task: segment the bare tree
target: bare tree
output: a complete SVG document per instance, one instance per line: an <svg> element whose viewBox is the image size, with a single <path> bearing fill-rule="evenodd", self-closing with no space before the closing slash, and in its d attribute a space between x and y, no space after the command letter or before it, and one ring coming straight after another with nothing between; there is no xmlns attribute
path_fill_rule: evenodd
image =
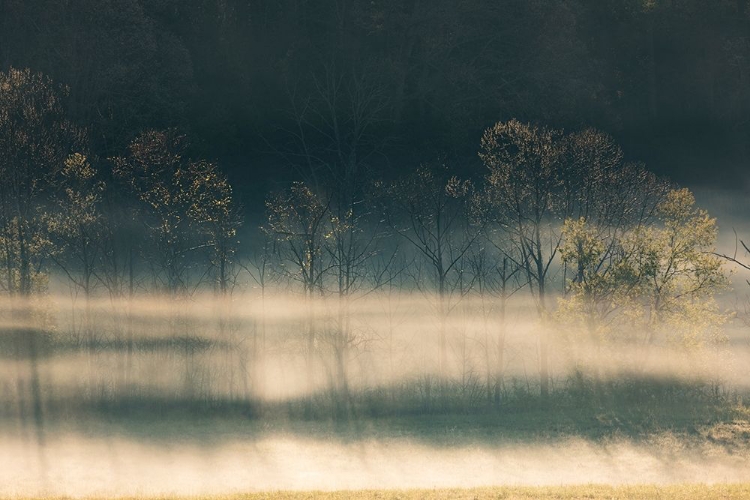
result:
<svg viewBox="0 0 750 500"><path fill-rule="evenodd" d="M448 374L448 345L446 322L451 308L450 297L460 283L458 279L458 266L481 233L481 225L473 223L471 212L474 205L474 189L471 183L450 175L446 165L435 168L422 166L413 174L394 183L385 191L388 201L385 206L385 218L396 234L403 238L420 257L429 270L430 285L435 287L437 295L436 305L439 321L438 335L439 349L438 371L444 382Z"/></svg>
<svg viewBox="0 0 750 500"><path fill-rule="evenodd" d="M324 240L327 228L327 220L330 216L330 200L322 198L306 185L298 182L293 184L287 191L276 194L267 200L268 223L263 227L266 232L275 242L275 246L280 262L279 266L289 278L301 284L307 306L307 339L306 354L308 377L308 382L312 384L314 372L314 358L317 338L315 320L315 308L314 297L324 295L324 277L329 267L324 249Z"/></svg>
<svg viewBox="0 0 750 500"><path fill-rule="evenodd" d="M63 103L68 89L56 85L46 76L26 70L11 69L6 73L0 73L0 228L2 235L5 270L4 284L10 295L30 296L34 289L34 277L40 272L45 251L46 239L39 209L42 204L42 199L53 183L55 175L63 168L64 161L70 152L82 144L83 134L66 119Z"/></svg>
<svg viewBox="0 0 750 500"><path fill-rule="evenodd" d="M128 154L113 159L115 175L126 182L141 203L143 218L154 245L153 258L158 274L154 279L162 278L166 289L172 296L189 289L187 278L188 253L196 248L191 234L189 212L191 201L188 190L190 186L188 159L184 157L186 145L185 138L174 130L157 131L151 130L141 134L129 145Z"/></svg>
<svg viewBox="0 0 750 500"><path fill-rule="evenodd" d="M333 60L320 65L318 69L300 81L287 81L286 85L289 104L289 125L280 131L287 141L283 148L274 148L295 170L298 177L314 189L320 191L325 187L334 188L338 196L356 199L367 162L381 151L383 140L376 137L376 128L385 118L387 99L381 83L375 77L377 73L351 68L345 70ZM344 211L350 209L352 204L338 200Z"/></svg>
<svg viewBox="0 0 750 500"><path fill-rule="evenodd" d="M669 183L645 169L644 165L624 162L622 151L611 136L595 129L586 130L568 135L565 139L565 161L564 194L566 217L575 220L585 220L590 230L597 230L597 238L604 241L605 247L596 266L602 266L611 256L621 238L628 231L654 222L658 204L664 200L670 187ZM580 268L575 273L580 278Z"/></svg>
<svg viewBox="0 0 750 500"><path fill-rule="evenodd" d="M189 186L187 190L189 205L187 214L205 237L205 243L210 251L210 259L215 277L215 283L220 296L226 296L230 290L232 271L237 244L237 233L242 221L240 209L233 197L232 188L226 177L215 164L204 161L196 161L189 164Z"/></svg>
<svg viewBox="0 0 750 500"><path fill-rule="evenodd" d="M61 193L53 196L54 209L44 216L50 236L55 244L56 251L50 254L52 259L68 278L74 287L82 291L85 303L83 321L84 337L93 350L94 333L91 322L91 312L90 301L96 282L97 265L100 261L99 252L100 248L99 241L103 235L102 196L106 186L98 177L97 173L83 154L73 154L65 160L65 165L61 172Z"/></svg>
<svg viewBox="0 0 750 500"><path fill-rule="evenodd" d="M491 243L486 246L477 245L470 254L468 260L474 279L474 289L481 301L485 335L481 342L484 350L486 370L486 394L488 402L494 401L496 405L500 405L504 386L505 354L507 330L507 305L509 298L525 286L526 282L519 278L521 270L517 263L517 259L508 256L507 252L500 243L494 240L492 231L485 231L485 238ZM498 328L493 340L486 323L491 314L497 318ZM494 359L492 354L494 342Z"/></svg>
<svg viewBox="0 0 750 500"><path fill-rule="evenodd" d="M481 143L480 157L489 170L487 181L490 199L494 205L496 221L503 227L516 250L517 264L522 268L542 321L546 322L549 311L548 298L548 278L557 254L561 240L558 227L567 214L563 196L561 132L512 120L505 123L498 123L485 131ZM549 349L546 329L544 324L540 330L540 382L542 395L547 396L549 392Z"/></svg>
<svg viewBox="0 0 750 500"><path fill-rule="evenodd" d="M29 360L29 372L26 378L19 373L18 383L19 393L25 391L24 383L28 382L31 395L33 420L39 445L44 443L41 385L37 365L39 332L28 324L32 315L29 300L33 293L46 291L45 261L51 250L46 233L40 208L56 173L63 168L63 162L70 152L82 146L84 134L67 120L63 103L67 93L67 88L56 85L47 77L39 73L11 68L6 72L0 72L0 242L5 275L2 282L12 300L19 296L20 303L14 300L11 307L11 324L17 323L23 326L15 331L18 353L25 353Z"/></svg>

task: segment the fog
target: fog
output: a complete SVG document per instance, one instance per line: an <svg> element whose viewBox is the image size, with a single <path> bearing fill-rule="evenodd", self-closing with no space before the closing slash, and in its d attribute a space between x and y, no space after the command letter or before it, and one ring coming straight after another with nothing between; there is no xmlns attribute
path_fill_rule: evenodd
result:
<svg viewBox="0 0 750 500"><path fill-rule="evenodd" d="M386 295L374 293L348 304L344 320L338 299L307 300L300 296L268 296L262 301L251 292L223 301L207 295L181 299L153 296L119 302L108 299L73 302L65 296L47 297L42 309L35 303L29 312L14 314L21 319L0 324L4 333L2 373L5 381L2 397L10 408L18 409L22 395L12 381L27 369L29 356L25 343L14 337L19 331L34 335L37 363L46 402L74 405L79 401L115 402L126 397L190 398L199 400L282 401L337 390L342 381L352 391L390 389L411 383L422 384L426 376L440 377L437 330L445 327L449 353L443 375L463 391L480 391L472 397L480 398L487 378L503 375L509 388L516 384L530 390L538 385L538 341L542 327L532 303L521 295L509 302L503 319L490 299L466 297L456 301L447 317L441 321L432 295L393 292ZM611 341L590 338L552 320L545 326L550 343L552 385L561 388L574 371L595 372L605 380L629 375L722 385L737 389L750 388L750 344L741 321L732 321L721 329L729 341L692 348L660 338L650 344L638 330ZM499 332L503 332L502 360L498 359ZM50 323L43 330L39 320Z"/></svg>
<svg viewBox="0 0 750 500"><path fill-rule="evenodd" d="M537 485L592 483L612 484L740 481L750 472L747 450L729 440L695 438L682 430L657 429L635 436L617 433L594 437L577 428L557 433L531 427L517 433L512 422L495 430L491 422L503 423L505 406L518 413L519 401L538 393L538 340L542 328L532 303L522 293L510 298L503 323L492 300L469 296L454 299L444 324L449 346L448 365L440 370L437 330L442 327L433 295L416 292L374 292L347 303L344 317L339 299L306 300L301 296L250 289L222 301L209 294L180 298L152 295L132 300L99 297L86 301L55 294L29 304L3 302L1 386L3 447L0 451L0 495L60 495L197 494L255 490L444 487L508 484ZM549 321L552 391L575 392L576 373L595 377L601 384L630 379L682 383L738 397L750 388L750 347L741 322L734 320L723 327L729 342L689 350L663 339L648 345L635 331L628 341L595 342ZM424 423L404 430L390 420L405 415ZM746 421L729 434L746 439L750 433ZM505 330L501 369L499 365L498 332ZM490 389L501 379L499 402ZM612 418L604 409L586 417ZM485 415L479 425L471 415ZM456 417L440 420L445 412Z"/></svg>
<svg viewBox="0 0 750 500"><path fill-rule="evenodd" d="M194 495L269 490L341 490L346 489L468 487L492 485L551 485L593 483L622 484L650 483L655 484L694 482L708 483L744 481L749 470L747 453L731 453L719 446L688 447L669 435L661 436L650 443L634 443L624 439L615 439L605 443L593 443L582 439L516 444L492 443L438 447L402 439L368 440L345 443L286 436L273 436L215 444L178 441L170 444L135 441L116 437L98 438L77 434L62 434L49 441L45 450L46 465L42 470L37 459L20 440L6 439L0 457L0 495L17 495L116 496L170 494Z"/></svg>
<svg viewBox="0 0 750 500"><path fill-rule="evenodd" d="M453 62L475 52L487 68L507 66L506 55L481 59L498 47L474 41L454 48L455 26L472 26L486 7L471 1L472 13L439 36L409 28L399 58L355 68L335 53L290 72L306 51L281 50L268 75L279 73L281 121L259 109L257 130L219 129L236 144L214 158L215 139L179 129L180 116L148 113L128 126L106 101L86 103L67 76L22 65L0 73L0 494L69 496L180 493L224 493L247 490L435 487L523 484L731 481L747 478L750 453L750 246L749 200L737 191L680 188L624 152L610 133L586 126L587 120L614 131L598 118L567 120L533 96L555 89L520 78L533 112L505 101L504 110L450 115L451 130L430 127L442 112L424 105L436 101L465 109L466 99L447 99L430 84L441 68L473 68ZM354 18L399 26L423 13L343 8L335 29L382 37ZM648 98L649 127L638 133L664 151L653 157L663 172L669 142L654 117L668 117L670 109ZM172 36L149 38L149 16L176 14L136 4L135 39L172 42ZM649 77L648 91L583 92L628 106L662 87ZM665 66L651 27L647 28L644 76ZM683 9L651 7L635 15L660 22ZM222 23L235 26L247 9L220 4ZM150 105L140 84L125 99L140 112ZM543 11L515 27L533 27L558 13ZM443 46L459 58L417 60ZM305 28L328 25L305 7ZM546 64L547 56L522 63L536 70ZM136 62L159 53L125 53ZM467 143L455 149L449 137L457 134ZM507 118L479 132L493 115ZM592 11L584 24L597 24L601 13ZM399 73L395 86L380 77ZM418 109L417 120L397 118ZM85 109L103 110L93 121Z"/></svg>
<svg viewBox="0 0 750 500"><path fill-rule="evenodd" d="M504 297L468 285L441 296L428 287L422 290L389 282L344 296L295 293L291 283L259 288L245 275L227 296L205 291L165 294L143 290L131 295L107 295L103 289L86 296L61 280L52 282L49 292L24 301L18 298L0 298L0 495L104 496L225 493L249 491L459 487L498 485L618 484L743 481L750 475L750 428L744 403L750 395L750 338L747 333L747 270L732 269L732 287L717 297L719 310L727 316L711 333L687 334L700 315L653 336L638 323L593 334L558 310L568 278L556 268L550 272L550 314L543 318L526 287ZM718 252L744 259L744 252L735 252L736 238L750 232L742 217L746 210L720 192L698 191L700 202L719 216ZM540 339L548 341L551 400L540 398Z"/></svg>

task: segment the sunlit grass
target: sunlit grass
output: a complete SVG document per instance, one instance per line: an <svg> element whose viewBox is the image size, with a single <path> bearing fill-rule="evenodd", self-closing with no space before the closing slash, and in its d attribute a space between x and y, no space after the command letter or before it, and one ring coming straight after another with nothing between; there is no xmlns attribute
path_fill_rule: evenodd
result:
<svg viewBox="0 0 750 500"><path fill-rule="evenodd" d="M273 499L286 500L305 500L309 499L332 500L410 500L425 499L448 500L482 500L486 499L523 500L541 499L562 500L585 499L589 500L650 499L670 500L737 499L750 498L750 483L739 484L685 484L661 486L651 485L629 485L623 486L589 485L542 487L499 487L456 489L371 490L322 492L318 491L308 491L300 492L284 491L212 496L184 496L122 497L117 500L269 500ZM44 497L44 500L57 500L65 497ZM33 497L15 500L38 500ZM91 500L104 497L85 497Z"/></svg>
<svg viewBox="0 0 750 500"><path fill-rule="evenodd" d="M499 499L517 500L536 499L613 499L654 498L666 500L687 499L750 498L750 483L727 485L685 485L663 486L642 485L632 486L614 486L592 485L552 487L507 487L485 488L387 491L383 490L328 492L287 492L240 495L225 498L221 500L261 500L278 498L288 500L314 499L333 500L353 499L362 500L379 499L407 500L426 499L464 500Z"/></svg>

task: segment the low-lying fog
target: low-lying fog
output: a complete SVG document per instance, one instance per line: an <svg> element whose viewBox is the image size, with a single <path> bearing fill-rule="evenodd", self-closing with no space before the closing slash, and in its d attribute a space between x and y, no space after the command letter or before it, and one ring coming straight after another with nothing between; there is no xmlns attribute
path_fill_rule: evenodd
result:
<svg viewBox="0 0 750 500"><path fill-rule="evenodd" d="M190 495L265 490L323 490L397 488L470 487L492 485L548 485L600 483L617 484L698 482L706 483L746 481L750 468L747 454L732 454L715 444L692 448L667 435L655 438L653 442L632 442L621 438L600 444L573 438L557 442L531 442L520 444L487 443L482 445L433 446L404 439L369 440L344 443L279 435L213 445L204 443L178 441L170 443L134 441L115 436L94 438L86 435L64 433L48 440L41 458L20 439L4 438L0 456L0 495L20 495L111 496L173 494Z"/></svg>
<svg viewBox="0 0 750 500"><path fill-rule="evenodd" d="M505 439L502 432L489 432L486 439L462 439L462 412L438 430L448 441L433 441L409 432L357 433L357 426L376 429L381 420L367 415L401 409L428 423L434 418L425 408L445 390L467 414L491 407L491 418L503 419L503 399L538 393L538 321L532 306L520 296L508 307L503 350L501 405L489 388L497 384L500 322L493 306L477 298L465 298L456 304L445 323L449 349L445 371L451 389L439 387L438 319L431 295L394 293L372 295L352 303L346 313L346 337L342 339L337 301L321 301L309 310L301 298L236 296L228 307L207 296L177 302L158 297L118 304L103 300L74 304L64 297L50 297L45 310L55 312L49 335L35 334L33 314L23 323L7 324L0 371L2 407L2 446L0 450L0 495L117 495L171 493L192 494L255 490L444 487L507 484L637 483L741 481L750 476L750 455L728 443L686 439L684 434L656 433L643 438L616 434L606 439L589 439L584 435L527 433L528 440ZM728 344L689 349L663 342L646 346L636 334L631 342L599 343L551 334L552 389L567 390L575 368L605 381L630 376L679 381L740 393L750 387L750 351L740 323L727 324ZM345 435L265 430L288 404L299 404L309 396L323 408L313 418L331 419L327 404L341 397L353 408L346 422L355 429ZM222 435L221 409L205 417L205 408L241 407L248 407L231 417L232 430ZM35 338L33 354L19 338L18 331ZM269 415L254 414L262 401L275 406ZM136 433L121 431L131 412ZM193 410L203 415L200 426L191 422ZM750 426L739 429L750 437Z"/></svg>
<svg viewBox="0 0 750 500"><path fill-rule="evenodd" d="M540 390L540 337L549 339L551 391L577 397L575 391L597 391L596 386L628 379L682 384L737 401L750 390L750 341L742 315L746 297L743 272L732 276L737 289L719 298L720 309L736 308L740 313L719 327L723 342L673 342L668 331L653 340L636 328L614 337L582 335L553 316L542 321L524 289L509 298L503 317L498 297L452 294L441 307L437 295L385 287L343 303L336 298L306 300L304 296L249 288L224 301L203 294L179 298L151 295L117 299L99 296L88 301L58 292L29 303L0 302L0 495L65 495L196 494L254 490L443 487L509 484L640 483L744 481L750 476L750 452L739 444L750 442L750 426L745 419L733 423L727 438L693 429L664 430L593 438L585 432L557 432L553 429L526 430L522 438L496 430L464 439L473 414L504 422L506 403L517 410L524 397L538 398ZM400 432L398 426L373 432L394 416L425 422L425 432ZM342 421L347 433L322 433L319 426ZM722 226L722 251L732 253L732 231ZM279 420L308 422L294 432L276 424ZM443 408L451 418L433 429L430 425Z"/></svg>
<svg viewBox="0 0 750 500"><path fill-rule="evenodd" d="M350 303L343 318L336 298L307 304L302 297L266 297L262 303L252 296L236 296L227 305L210 297L195 297L178 301L154 296L131 301L92 300L87 309L81 300L74 304L64 297L47 297L44 314L54 310L57 323L43 330L34 325L37 313L27 313L24 321L0 325L3 332L0 397L5 402L3 414L24 414L32 356L45 403L117 402L123 398L184 398L202 400L286 400L338 390L359 391L399 388L406 384L425 384L441 375L464 391L474 391L480 400L487 384L494 386L501 375L504 390L539 391L539 337L545 330L549 345L552 388L562 388L576 369L604 380L628 375L713 384L742 389L750 388L750 347L743 323L736 319L720 327L727 341L714 344L704 340L697 346L668 341L669 331L654 340L635 330L613 340L592 338L551 319L542 327L532 304L520 296L508 307L504 321L491 299L463 297L441 321L436 311L434 296L393 292L373 295ZM446 334L445 353L441 356L439 332Z"/></svg>

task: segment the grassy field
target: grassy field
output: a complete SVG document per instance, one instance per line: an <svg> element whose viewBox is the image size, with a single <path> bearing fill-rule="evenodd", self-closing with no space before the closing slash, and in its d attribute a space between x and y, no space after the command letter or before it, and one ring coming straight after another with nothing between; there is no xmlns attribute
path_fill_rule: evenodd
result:
<svg viewBox="0 0 750 500"><path fill-rule="evenodd" d="M548 499L552 500L595 499L630 499L649 498L666 500L731 499L750 498L750 483L726 485L685 485L661 487L646 485L616 487L599 485L533 488L512 487L490 488L388 491L383 490L330 492L285 492L225 497L226 500L261 500L272 499L295 500L311 499L334 500L354 499L359 500L415 500L419 499L458 500L502 499L517 500Z"/></svg>
<svg viewBox="0 0 750 500"><path fill-rule="evenodd" d="M374 417L353 412L346 418L304 418L268 405L261 415L191 413L173 409L157 412L136 411L119 415L107 412L62 416L44 421L44 448L35 454L32 427L0 426L0 498L112 498L241 500L321 498L325 499L508 498L528 499L605 498L750 498L750 409L738 399L694 397L648 399L632 402L622 398L592 401L555 400L547 404L508 405L483 411L411 414ZM267 492L218 497L223 493L258 490ZM39 456L46 469L41 482ZM492 484L517 486L478 487Z"/></svg>
<svg viewBox="0 0 750 500"><path fill-rule="evenodd" d="M317 491L303 492L289 492L285 491L214 496L121 497L116 500L273 500L410 500L426 499L447 500L488 500L492 499L515 500L569 500L580 499L593 500L648 499L671 500L688 500L743 499L750 498L750 482L741 484L687 485L657 486L653 485L612 486L602 485L561 486L553 487L505 487L454 489L375 490L321 492ZM51 496L43 500L57 500ZM38 500L17 498L16 500ZM92 500L97 497L85 497Z"/></svg>
<svg viewBox="0 0 750 500"><path fill-rule="evenodd" d="M666 500L735 499L750 498L750 484L735 484L731 485L686 485L663 487L646 485L617 487L597 485L574 486L570 487L520 488L504 487L500 488L422 490L341 492L323 493L316 492L304 493L282 493L251 495L245 495L235 498L245 500L256 500L277 498L288 500L317 499L332 500L355 499L359 500L392 499L405 500L428 499L463 500L497 499L518 500L547 499L554 500L593 499L659 499Z"/></svg>
<svg viewBox="0 0 750 500"><path fill-rule="evenodd" d="M370 440L407 439L437 446L498 443L517 444L575 438L596 442L624 439L643 441L667 433L687 443L698 444L709 443L736 451L750 450L750 407L727 399L688 399L670 402L657 399L632 403L613 401L601 404L568 401L546 407L538 405L505 407L480 411L400 415L377 417L353 414L344 419L325 417L307 419L289 415L280 408L266 410L261 418L248 417L235 413L221 415L182 412L132 413L124 415L80 415L67 419L53 419L46 424L51 432L85 428L87 434L105 436L116 435L141 440L164 442L191 440L221 442L261 439L265 436L281 434L342 443Z"/></svg>

